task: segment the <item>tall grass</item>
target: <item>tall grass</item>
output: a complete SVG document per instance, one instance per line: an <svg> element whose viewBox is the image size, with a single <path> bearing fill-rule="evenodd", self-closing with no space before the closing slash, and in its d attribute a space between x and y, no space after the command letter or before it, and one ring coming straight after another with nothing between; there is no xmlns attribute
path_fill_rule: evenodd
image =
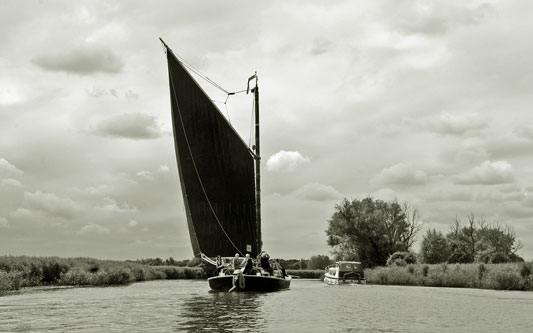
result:
<svg viewBox="0 0 533 333"><path fill-rule="evenodd" d="M106 260L99 260L88 258L31 257L27 256L0 256L0 294L23 287L40 286L102 286L127 284L133 282L160 279L198 279L207 277L204 270L198 267L150 266L138 263Z"/></svg>
<svg viewBox="0 0 533 333"><path fill-rule="evenodd" d="M440 287L473 288L491 289L502 290L526 290L533 291L533 277L532 273L533 263L524 263L486 264L444 264L427 265L421 264L402 266L377 267L373 269L365 269L365 276L369 284L429 286Z"/></svg>
<svg viewBox="0 0 533 333"><path fill-rule="evenodd" d="M323 269L319 270L295 270L289 269L285 272L289 275L294 276L299 278L310 279L323 279L324 271Z"/></svg>

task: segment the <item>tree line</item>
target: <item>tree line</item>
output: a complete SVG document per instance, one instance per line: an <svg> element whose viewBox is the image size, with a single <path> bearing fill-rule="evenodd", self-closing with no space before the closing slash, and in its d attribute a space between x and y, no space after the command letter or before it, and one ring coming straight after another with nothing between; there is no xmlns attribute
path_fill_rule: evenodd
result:
<svg viewBox="0 0 533 333"><path fill-rule="evenodd" d="M422 240L420 254L414 254L411 249L417 235L421 228L420 215L419 211L406 203L401 204L396 201L387 202L369 197L350 201L346 199L335 206L335 210L328 222L327 235L327 242L332 248L332 253L337 260L356 260L362 262L365 267L385 266L395 262L400 264L413 263L420 261L430 264L443 262L454 263L471 263L475 262L496 263L523 261L516 253L522 246L521 242L517 240L514 231L510 227L500 223L492 224L487 223L485 219L469 215L467 223L463 224L456 218L447 234L432 229L427 231Z"/></svg>
<svg viewBox="0 0 533 333"><path fill-rule="evenodd" d="M313 256L309 259L277 259L281 266L287 269L299 270L312 269L322 269L333 262L327 255L316 255L318 256ZM156 258L152 258L138 259L133 262L151 266L166 266L189 267L197 267L202 265L203 261L199 258L180 260L176 260L172 257L164 259L158 257Z"/></svg>
<svg viewBox="0 0 533 333"><path fill-rule="evenodd" d="M469 215L465 224L464 224L456 218L446 235L434 229L427 231L422 241L420 254L422 259L425 263L431 264L444 262L453 263L471 263L475 262L488 263L498 263L524 261L515 253L522 247L522 243L517 239L513 230L508 226L500 223L490 224L482 217L477 217L472 214Z"/></svg>

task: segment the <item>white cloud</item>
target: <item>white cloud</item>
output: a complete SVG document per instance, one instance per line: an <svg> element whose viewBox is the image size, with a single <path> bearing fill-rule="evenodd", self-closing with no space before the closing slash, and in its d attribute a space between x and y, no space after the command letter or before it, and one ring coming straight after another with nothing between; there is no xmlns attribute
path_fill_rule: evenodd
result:
<svg viewBox="0 0 533 333"><path fill-rule="evenodd" d="M385 11L390 17L392 25L398 28L405 33L418 35L420 34L436 36L445 34L450 31L460 27L479 24L492 15L494 8L488 4L482 4L475 7L469 6L468 7L460 6L445 1L440 2L411 1L394 4L386 3L387 7Z"/></svg>
<svg viewBox="0 0 533 333"><path fill-rule="evenodd" d="M376 183L385 184L406 185L404 186L417 185L421 185L426 183L428 178L427 175L424 171L415 169L409 165L403 163L399 163L388 168L385 168L378 173L373 179L372 181Z"/></svg>
<svg viewBox="0 0 533 333"><path fill-rule="evenodd" d="M152 171L142 170L138 172L137 173L136 175L141 178L143 178L147 180L153 180L154 177Z"/></svg>
<svg viewBox="0 0 533 333"><path fill-rule="evenodd" d="M136 174L139 177L149 181L153 180L157 177L162 174L167 173L170 171L169 167L166 165L160 165L158 168L153 171L145 170L138 171Z"/></svg>
<svg viewBox="0 0 533 333"><path fill-rule="evenodd" d="M471 191L463 189L462 190L452 189L444 189L440 188L427 194L424 198L428 201L434 201L439 202L446 201L465 202L472 201L474 197Z"/></svg>
<svg viewBox="0 0 533 333"><path fill-rule="evenodd" d="M19 181L15 179L9 178L7 179L3 179L2 181L2 185L6 185L15 187L20 188L24 187L23 186L23 184Z"/></svg>
<svg viewBox="0 0 533 333"><path fill-rule="evenodd" d="M25 208L20 207L10 214L11 219L12 218L17 219L31 218L33 215L33 213L29 210Z"/></svg>
<svg viewBox="0 0 533 333"><path fill-rule="evenodd" d="M0 217L0 228L7 228L9 227L9 223L7 219L8 218L2 217Z"/></svg>
<svg viewBox="0 0 533 333"><path fill-rule="evenodd" d="M432 129L437 132L444 134L458 135L462 135L470 131L478 130L482 129L486 127L488 123L485 117L481 117L478 113L473 113L453 114L443 111L440 115L438 120L433 121L431 125Z"/></svg>
<svg viewBox="0 0 533 333"><path fill-rule="evenodd" d="M56 195L52 193L45 193L38 191L34 192L25 192L24 194L25 202L32 208L45 213L51 216L57 216L65 218L71 218L75 216L80 210L80 206L70 198L63 198Z"/></svg>
<svg viewBox="0 0 533 333"><path fill-rule="evenodd" d="M109 234L110 230L98 224L90 222L81 228L77 233L79 235L84 235L88 234L99 235Z"/></svg>
<svg viewBox="0 0 533 333"><path fill-rule="evenodd" d="M98 45L83 45L73 49L62 51L56 51L35 57L31 62L44 69L52 71L59 71L82 75L86 75L99 72L108 73L116 73L121 72L124 65L121 59L110 49L106 47Z"/></svg>
<svg viewBox="0 0 533 333"><path fill-rule="evenodd" d="M390 188L382 188L377 191L372 193L371 196L373 198L389 202L397 199L397 193L393 190Z"/></svg>
<svg viewBox="0 0 533 333"><path fill-rule="evenodd" d="M109 212L124 213L128 213L137 212L138 210L135 206L129 205L129 204L125 202L123 203L119 203L114 199L110 197L106 197L103 199L103 203L97 206L96 209Z"/></svg>
<svg viewBox="0 0 533 333"><path fill-rule="evenodd" d="M12 174L22 174L24 173L20 170L14 165L10 163L6 159L2 158L0 158L0 171L1 173Z"/></svg>
<svg viewBox="0 0 533 333"><path fill-rule="evenodd" d="M141 113L129 113L127 114L122 114L110 117L101 121L92 128L91 132L101 135L106 136L127 138L134 139L152 139L160 137L162 135L161 130L156 121L156 117Z"/></svg>
<svg viewBox="0 0 533 333"><path fill-rule="evenodd" d="M304 185L291 193L294 196L303 199L317 201L325 201L342 199L345 196L339 192L331 186L318 183L309 183Z"/></svg>
<svg viewBox="0 0 533 333"><path fill-rule="evenodd" d="M473 184L481 184L485 185L510 183L514 181L515 173L512 165L506 161L498 161L492 162L487 160L469 171L460 175L456 176L455 181L458 184L464 184L468 185Z"/></svg>
<svg viewBox="0 0 533 333"><path fill-rule="evenodd" d="M269 157L267 161L267 170L271 171L288 172L293 172L300 166L309 162L311 160L307 157L303 156L297 151L286 151L282 150L277 153Z"/></svg>
<svg viewBox="0 0 533 333"><path fill-rule="evenodd" d="M83 192L88 194L91 195L101 195L109 191L110 187L109 185L105 184L99 184L101 185L94 186L90 186L86 188L85 189Z"/></svg>
<svg viewBox="0 0 533 333"><path fill-rule="evenodd" d="M490 155L489 151L483 147L467 147L455 152L454 157L453 157L456 164L472 163L476 163L480 161L486 160Z"/></svg>
<svg viewBox="0 0 533 333"><path fill-rule="evenodd" d="M138 225L138 222L136 220L132 219L131 219L128 224L128 227L132 228Z"/></svg>

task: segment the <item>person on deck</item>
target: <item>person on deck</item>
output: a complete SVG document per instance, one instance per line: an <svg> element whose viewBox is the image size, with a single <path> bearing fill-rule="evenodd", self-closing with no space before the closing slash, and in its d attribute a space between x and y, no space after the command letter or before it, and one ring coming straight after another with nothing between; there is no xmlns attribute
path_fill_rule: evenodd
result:
<svg viewBox="0 0 533 333"><path fill-rule="evenodd" d="M274 265L277 267L275 268L281 270L282 274L283 279L284 278L288 276L285 269L283 268L279 262L279 259L277 259L274 261Z"/></svg>
<svg viewBox="0 0 533 333"><path fill-rule="evenodd" d="M225 267L225 266L222 260L221 256L217 256L216 262L216 266L217 266L215 271L214 276L218 276L220 273Z"/></svg>
<svg viewBox="0 0 533 333"><path fill-rule="evenodd" d="M261 254L260 263L262 268L269 273L270 276L273 276L274 271L269 262L270 257L269 256L266 252L263 251Z"/></svg>
<svg viewBox="0 0 533 333"><path fill-rule="evenodd" d="M237 270L240 266L240 263L241 261L238 253L236 253L234 258L232 260L232 266L233 270Z"/></svg>
<svg viewBox="0 0 533 333"><path fill-rule="evenodd" d="M251 258L249 254L246 254L245 259L245 264L243 270L243 274L248 274L252 273L253 269L253 263Z"/></svg>

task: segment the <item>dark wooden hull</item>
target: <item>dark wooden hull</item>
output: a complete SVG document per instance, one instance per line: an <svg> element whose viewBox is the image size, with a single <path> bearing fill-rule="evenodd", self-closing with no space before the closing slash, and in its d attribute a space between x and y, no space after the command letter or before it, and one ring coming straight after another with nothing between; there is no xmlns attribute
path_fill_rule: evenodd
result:
<svg viewBox="0 0 533 333"><path fill-rule="evenodd" d="M210 288L215 291L222 291L226 292L231 290L236 291L267 292L288 289L292 278L288 277L284 279L276 277L268 276L246 275L241 275L244 280L244 288L241 288L242 284L238 280L234 281L238 277L233 275L227 275L225 276L219 276L208 278Z"/></svg>

